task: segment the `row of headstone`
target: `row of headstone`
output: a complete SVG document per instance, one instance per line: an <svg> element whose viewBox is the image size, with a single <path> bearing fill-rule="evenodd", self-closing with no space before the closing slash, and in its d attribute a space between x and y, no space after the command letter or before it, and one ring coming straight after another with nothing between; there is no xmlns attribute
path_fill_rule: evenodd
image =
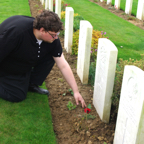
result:
<svg viewBox="0 0 144 144"><path fill-rule="evenodd" d="M115 71L118 51L114 44L109 40L105 38L101 38L100 40L99 38L98 51L97 56L96 73L95 78L94 95L93 102L96 109L99 115L102 120L103 121L108 123L109 121L110 112L111 106L111 97L113 90L114 79L115 75ZM83 84L87 84L88 82L89 73L90 57L92 34L93 27L92 26L89 22L85 20L81 20L80 22L79 41L78 48L77 69L77 73L80 79ZM64 46L67 52L70 53L72 52L73 29L73 22L74 12L73 8L69 7L66 8L65 27L65 33Z"/></svg>
<svg viewBox="0 0 144 144"><path fill-rule="evenodd" d="M40 0L40 1L42 4L43 6L45 3L45 9L49 9L49 10L53 11L53 0ZM55 0L55 14L56 12L61 19L61 0Z"/></svg>
<svg viewBox="0 0 144 144"><path fill-rule="evenodd" d="M143 87L144 83L144 72L138 68L134 66L125 66L125 68L123 80L121 93L118 114L116 128L114 139L114 144L143 144L144 124L144 91ZM95 107L98 114L103 122L107 123L109 122L111 105L111 98L113 90L114 81L116 65L118 51L115 45L109 40L105 38L100 38L98 42L98 47L97 58L96 69L94 89L93 99L93 103ZM78 49L77 72L83 84L87 84L88 82L89 69L90 57L91 42L92 36L92 25L88 21L82 20L80 23L79 42ZM70 7L66 7L65 28L65 37L64 46L67 52L71 53L72 51L73 25L74 9Z"/></svg>
<svg viewBox="0 0 144 144"><path fill-rule="evenodd" d="M144 1L142 0L138 0L137 12L136 17L141 20L144 20ZM53 11L53 0L40 0L43 6L44 2L45 4L45 9L49 9L49 10ZM125 13L130 15L132 10L132 6L133 0L126 0ZM59 16L60 18L61 16L61 0L55 0L55 5L56 3L55 8L55 14L56 12ZM115 7L116 9L120 9L120 1L122 0L115 0ZM113 3L112 2L112 0L107 0L107 4ZM99 0L102 2L105 0Z"/></svg>
<svg viewBox="0 0 144 144"><path fill-rule="evenodd" d="M123 79L120 98L118 113L115 132L114 139L114 144L143 144L144 142L144 137L143 139L144 133L144 87L143 89L144 83L144 71L135 66L125 66L124 74ZM117 57L117 51L118 53L116 46L109 40L104 38L100 38L98 42L97 64L96 65L95 83L94 86L93 103L96 109L96 110L100 117L103 122L107 123L109 122L111 105L111 98L113 90L114 81L116 65Z"/></svg>
<svg viewBox="0 0 144 144"><path fill-rule="evenodd" d="M144 20L144 1L142 0L138 0L137 11L136 17L141 20ZM132 6L133 0L126 0L125 11L125 13L130 15L132 10ZM121 0L115 0L115 4L114 2L115 5L114 5L116 9L120 9L120 4ZM112 0L107 0L107 4L113 3L112 2ZM105 0L100 0L100 2L103 2Z"/></svg>
<svg viewBox="0 0 144 144"><path fill-rule="evenodd" d="M114 140L114 144L143 144L144 126L144 88L143 90L144 83L144 72L140 69L134 66L125 66L122 86L120 100L117 120L115 133ZM95 79L93 99L93 103L96 110L100 117L103 122L108 123L110 118L111 100L113 89L115 74L117 58L118 51L115 45L109 40L105 38L99 38L98 43L97 59L96 68ZM77 69L77 73L80 79L83 84L88 84L88 75L90 59L90 54L92 34L92 25L88 21L82 20L80 22L79 41L78 50ZM66 9L65 33L65 47L67 52L71 53L72 38L73 30L73 18L74 10L68 6Z"/></svg>
<svg viewBox="0 0 144 144"><path fill-rule="evenodd" d="M83 84L87 84L88 82L89 69L90 57L91 44L92 38L92 32L93 28L91 24L87 21L85 20L81 20L80 23L79 39L78 52L77 68L77 72L79 76L81 81ZM72 53L72 49L73 33L73 22L74 12L73 8L69 7L66 8L65 27L65 32L64 43L64 47L68 53ZM103 40L105 41L110 43L110 41L106 39ZM113 60L114 62L114 56L112 56ZM115 57L115 61L116 63L116 59Z"/></svg>
<svg viewBox="0 0 144 144"><path fill-rule="evenodd" d="M138 0L137 11L136 17L141 20L144 20L144 0ZM133 0L126 0L125 13L130 15L131 14L132 8ZM116 9L120 9L120 1L122 0L115 0L115 7ZM108 1L110 0L106 0Z"/></svg>
<svg viewBox="0 0 144 144"><path fill-rule="evenodd" d="M143 139L144 133L144 91L143 87L144 83L144 71L135 66L125 66L121 92L120 99L118 114L117 118L115 134L114 139L114 144L143 144L144 142L144 137ZM111 99L113 88L115 72L117 56L117 49L113 43L107 39L101 38L98 42L98 46L97 61L96 68L95 81L93 99L93 103L102 121L108 123L110 117Z"/></svg>
<svg viewBox="0 0 144 144"><path fill-rule="evenodd" d="M144 82L144 71L134 66L125 66L125 68L123 80L120 100L117 120L115 133L114 140L114 144L143 144L144 138L143 140L144 130L144 88L143 90ZM109 122L111 105L111 98L113 90L114 81L116 65L117 57L117 51L118 53L116 46L109 40L104 38L100 38L98 42L98 46L97 61L96 68L95 81L93 99L93 103L102 121L107 123ZM84 48L84 44L86 43L84 37L84 28L87 24L86 22L84 27L81 30L79 36L80 36L79 41L81 48ZM85 49L78 50L78 60L80 56L80 59L84 60L83 54L87 50L86 46ZM81 65L87 65L89 64L83 61L82 61ZM80 40L83 39L83 42Z"/></svg>
<svg viewBox="0 0 144 144"><path fill-rule="evenodd" d="M136 17L141 20L144 20L144 1L142 0L138 0L137 12ZM43 5L45 1L45 9L49 9L49 10L53 11L53 0L41 0L42 5ZM132 6L133 0L126 0L125 13L127 14L131 14L132 8ZM57 13L61 19L61 0L55 0L55 13ZM116 9L120 9L120 0L115 0L115 7ZM110 4L112 1L113 0L107 0L107 4ZM99 0L102 2L103 2L103 0Z"/></svg>
<svg viewBox="0 0 144 144"><path fill-rule="evenodd" d="M78 49L78 53L77 68L77 72L80 79L83 84L87 84L88 82L89 69L90 55L91 46L92 34L92 25L87 21L83 20L81 21L80 22L79 42ZM73 35L73 24L74 12L73 8L70 7L66 7L65 24L65 30L64 43L64 47L68 53L72 53L72 49Z"/></svg>

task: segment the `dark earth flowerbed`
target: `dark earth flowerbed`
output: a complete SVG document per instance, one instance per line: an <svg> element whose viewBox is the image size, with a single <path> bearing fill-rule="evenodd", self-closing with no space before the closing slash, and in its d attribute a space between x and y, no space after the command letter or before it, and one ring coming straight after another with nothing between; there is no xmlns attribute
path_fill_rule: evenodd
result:
<svg viewBox="0 0 144 144"><path fill-rule="evenodd" d="M49 103L53 120L53 123L54 131L56 135L58 144L104 144L105 141L108 144L112 144L113 142L115 126L115 120L111 120L109 124L106 124L101 121L92 103L93 93L93 89L94 88L89 85L82 85L78 76L77 77L76 68L76 61L77 57L67 54L65 50L63 48L63 52L66 59L70 65L71 67L77 82L78 86L80 92L84 98L87 105L91 103L92 109L90 113L93 117L89 118L87 115L87 121L85 118L86 114L85 116L84 109L80 106L82 105L77 106L76 108L72 110L68 110L67 105L70 100L75 106L75 101L70 91L69 90L70 88L65 81L56 65L53 68L46 80L46 85L51 94L49 97ZM35 17L38 12L42 9L44 9L44 8L40 3L38 0L29 0L30 7L31 11L33 17ZM64 41L63 37L60 37L61 42L63 47Z"/></svg>

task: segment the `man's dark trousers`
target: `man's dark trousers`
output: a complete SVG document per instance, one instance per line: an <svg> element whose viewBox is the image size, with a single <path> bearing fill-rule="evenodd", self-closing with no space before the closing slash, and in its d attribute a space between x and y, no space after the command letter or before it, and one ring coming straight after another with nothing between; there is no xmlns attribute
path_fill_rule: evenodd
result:
<svg viewBox="0 0 144 144"><path fill-rule="evenodd" d="M14 102L18 102L24 100L26 97L28 89L29 83L32 83L38 85L42 85L42 84L51 70L55 62L52 56L48 55L50 56L45 57L41 60L38 62L36 66L31 69L33 70L26 72L28 73L17 75L8 73L0 72L0 97L8 101Z"/></svg>

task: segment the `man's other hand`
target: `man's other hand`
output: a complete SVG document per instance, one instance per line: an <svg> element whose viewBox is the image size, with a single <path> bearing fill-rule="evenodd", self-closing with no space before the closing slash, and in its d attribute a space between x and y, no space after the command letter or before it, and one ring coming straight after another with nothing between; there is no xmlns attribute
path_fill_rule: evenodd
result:
<svg viewBox="0 0 144 144"><path fill-rule="evenodd" d="M86 107L85 101L84 100L79 92L75 93L74 92L74 97L77 105L79 105L79 100L81 103L83 108Z"/></svg>

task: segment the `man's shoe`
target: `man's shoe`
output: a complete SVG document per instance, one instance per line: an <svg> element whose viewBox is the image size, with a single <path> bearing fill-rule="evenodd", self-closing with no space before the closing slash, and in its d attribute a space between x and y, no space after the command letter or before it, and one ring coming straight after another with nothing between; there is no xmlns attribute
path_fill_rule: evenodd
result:
<svg viewBox="0 0 144 144"><path fill-rule="evenodd" d="M28 91L35 92L42 94L50 95L49 91L45 89L40 88L39 86L34 84L30 84L28 90Z"/></svg>

